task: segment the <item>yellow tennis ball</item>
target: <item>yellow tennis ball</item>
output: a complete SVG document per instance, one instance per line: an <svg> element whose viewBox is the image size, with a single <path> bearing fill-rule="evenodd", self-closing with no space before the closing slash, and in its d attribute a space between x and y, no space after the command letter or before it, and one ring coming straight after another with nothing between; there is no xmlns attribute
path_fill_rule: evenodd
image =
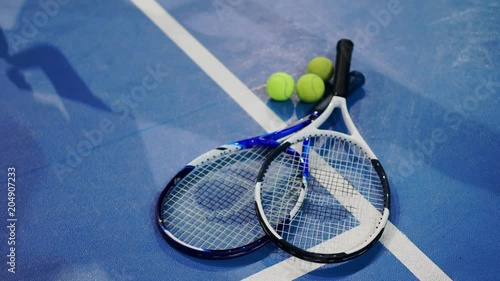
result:
<svg viewBox="0 0 500 281"><path fill-rule="evenodd" d="M301 76L297 82L296 90L299 97L301 101L308 103L312 103L317 101L322 98L325 91L325 86L324 82L318 75L314 74L306 74Z"/></svg>
<svg viewBox="0 0 500 281"><path fill-rule="evenodd" d="M268 94L273 100L280 101L284 101L290 98L293 93L295 84L294 79L288 74L284 72L276 72L269 77L266 83L266 89Z"/></svg>
<svg viewBox="0 0 500 281"><path fill-rule="evenodd" d="M318 75L323 81L329 81L332 76L334 71L334 67L332 61L329 59L325 57L316 57L310 61L307 67L307 73L310 73Z"/></svg>

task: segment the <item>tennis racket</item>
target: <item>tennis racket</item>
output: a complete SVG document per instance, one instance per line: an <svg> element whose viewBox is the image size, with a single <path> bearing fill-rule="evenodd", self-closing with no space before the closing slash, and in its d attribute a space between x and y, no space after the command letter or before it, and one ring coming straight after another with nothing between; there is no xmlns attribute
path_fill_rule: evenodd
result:
<svg viewBox="0 0 500 281"><path fill-rule="evenodd" d="M345 99L349 82L348 78L353 45L350 40L343 39L338 42L334 82L334 95L325 111L308 126L285 140L268 156L259 172L255 189L255 207L259 221L266 234L282 249L294 256L312 262L325 263L342 262L360 255L368 250L381 236L389 215L389 186L384 170L375 155L361 136L349 116ZM340 132L317 129L336 108L340 109L349 134Z"/></svg>
<svg viewBox="0 0 500 281"><path fill-rule="evenodd" d="M255 137L238 141L221 146L204 154L193 160L174 176L164 189L159 198L157 208L157 222L167 241L176 248L188 254L204 258L219 259L239 256L255 250L265 244L268 240L260 226L255 214L253 193L258 172L264 161L271 151L279 145L278 141L294 133L307 126L323 112L333 95L327 95L323 101L315 107L311 113L285 129ZM353 71L350 92L364 84L366 78L359 72Z"/></svg>

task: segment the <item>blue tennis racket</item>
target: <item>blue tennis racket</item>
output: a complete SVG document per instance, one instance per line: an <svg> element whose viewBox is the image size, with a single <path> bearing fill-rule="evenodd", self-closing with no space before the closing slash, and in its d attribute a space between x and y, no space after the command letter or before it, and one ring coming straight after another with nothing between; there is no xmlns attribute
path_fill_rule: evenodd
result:
<svg viewBox="0 0 500 281"><path fill-rule="evenodd" d="M280 140L306 127L324 111L333 95L329 94L313 110L310 114L284 129L258 136L230 143L216 148L196 158L179 171L166 186L159 197L157 209L157 222L167 241L176 248L188 254L203 258L220 259L240 256L255 250L264 245L268 240L257 219L254 207L254 189L257 176L260 168L273 149L279 146ZM362 86L366 80L362 73L353 71L350 75L351 82L350 92Z"/></svg>

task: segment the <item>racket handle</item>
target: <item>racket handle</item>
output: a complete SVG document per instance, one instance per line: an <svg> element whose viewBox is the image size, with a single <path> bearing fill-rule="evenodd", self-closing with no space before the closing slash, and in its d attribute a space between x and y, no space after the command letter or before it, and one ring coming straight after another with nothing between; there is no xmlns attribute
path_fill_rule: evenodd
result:
<svg viewBox="0 0 500 281"><path fill-rule="evenodd" d="M341 39L337 45L337 52L335 65L334 82L334 91L335 95L341 97L345 98L348 94L349 82L349 75L351 59L354 46L353 41L346 39Z"/></svg>

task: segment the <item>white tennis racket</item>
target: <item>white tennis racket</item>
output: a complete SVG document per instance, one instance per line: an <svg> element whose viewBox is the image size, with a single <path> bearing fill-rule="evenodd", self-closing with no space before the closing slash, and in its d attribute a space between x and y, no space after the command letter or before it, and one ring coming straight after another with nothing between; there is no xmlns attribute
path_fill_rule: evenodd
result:
<svg viewBox="0 0 500 281"><path fill-rule="evenodd" d="M267 157L258 175L255 190L255 202L257 215L263 229L280 248L297 257L309 261L323 263L342 262L360 255L368 250L380 238L389 216L389 186L384 170L374 154L355 127L348 112L345 99L349 82L348 78L353 45L350 40L344 39L337 44L337 55L334 80L334 96L324 113L305 128L287 139ZM317 129L336 108L340 109L349 134L339 132ZM301 151L300 157L297 151Z"/></svg>

